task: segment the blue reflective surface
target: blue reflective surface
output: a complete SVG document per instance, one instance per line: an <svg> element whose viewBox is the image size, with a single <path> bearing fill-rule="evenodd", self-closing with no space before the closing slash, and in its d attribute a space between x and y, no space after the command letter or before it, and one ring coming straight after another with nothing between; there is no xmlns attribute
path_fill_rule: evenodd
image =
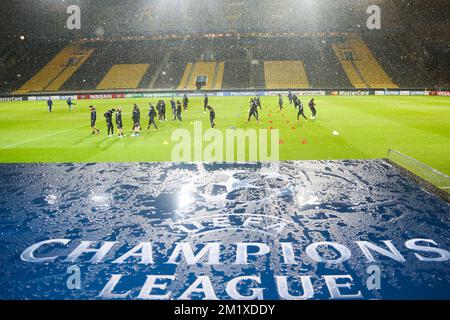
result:
<svg viewBox="0 0 450 320"><path fill-rule="evenodd" d="M136 299L148 274L175 275L176 280L167 285L173 299L177 299L199 275L208 275L218 299L231 299L224 288L230 279L245 275L260 276L261 284L243 282L239 288L241 295L251 294L250 288L264 288L264 299L280 299L274 276L285 275L292 279L289 290L292 295L301 295L303 290L295 280L301 275L312 276L315 299L330 299L330 294L322 275L352 275L353 287L348 292L360 291L365 299L450 299L450 261L432 262L419 261L412 251L406 248L404 242L416 238L433 239L441 249L450 250L449 229L450 205L424 190L382 160L367 161L314 161L282 162L278 164L237 164L233 165L152 163L88 164L0 164L0 299L96 299L113 274L125 275L114 292L130 291L129 299ZM221 242L220 265L209 265L203 262L189 266L183 259L179 264L167 264L176 242L189 242L197 253L205 243ZM325 241L343 244L351 251L352 257L344 263L330 265L314 261L304 252L308 244ZM65 262L64 258L83 241L118 241L102 263L95 264L88 262L92 255L85 255L76 263ZM382 240L391 240L407 262L401 263L374 253L377 261L370 263L354 241L369 241L380 246ZM40 263L22 261L20 255L28 247L41 241L58 238L72 239L68 245L42 247L35 256L60 256L55 261ZM133 257L121 265L111 262L143 241L153 244L154 264L140 264ZM249 257L250 264L236 264L236 243L253 242L267 244L270 248L270 254ZM367 290L366 283L368 276L366 270L369 265L378 265L382 270L381 290ZM77 264L81 271L81 290L67 289L67 267ZM284 264L280 242L293 242L296 264ZM331 259L338 254L329 248L322 248L321 254ZM202 294L192 294L191 299L203 298Z"/></svg>

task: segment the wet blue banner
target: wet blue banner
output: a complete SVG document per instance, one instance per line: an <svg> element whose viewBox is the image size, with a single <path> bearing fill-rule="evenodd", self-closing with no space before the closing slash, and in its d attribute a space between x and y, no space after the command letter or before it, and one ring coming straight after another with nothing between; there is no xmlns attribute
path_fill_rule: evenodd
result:
<svg viewBox="0 0 450 320"><path fill-rule="evenodd" d="M222 165L212 164L137 163L73 164L5 164L0 166L0 299L450 299L450 260L449 221L450 205L403 175L394 167L382 160L367 161L317 161Z"/></svg>

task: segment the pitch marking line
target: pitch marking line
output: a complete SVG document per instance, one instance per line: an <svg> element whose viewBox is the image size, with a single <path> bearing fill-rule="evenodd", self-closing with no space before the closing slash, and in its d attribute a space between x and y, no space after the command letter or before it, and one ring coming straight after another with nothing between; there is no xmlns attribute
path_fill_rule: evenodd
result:
<svg viewBox="0 0 450 320"><path fill-rule="evenodd" d="M81 125L83 126L79 126L64 130L60 131L50 134L34 138L17 143L5 146L0 148L0 151L6 149L7 149L20 145L46 138L72 131L79 128L86 127L86 125Z"/></svg>

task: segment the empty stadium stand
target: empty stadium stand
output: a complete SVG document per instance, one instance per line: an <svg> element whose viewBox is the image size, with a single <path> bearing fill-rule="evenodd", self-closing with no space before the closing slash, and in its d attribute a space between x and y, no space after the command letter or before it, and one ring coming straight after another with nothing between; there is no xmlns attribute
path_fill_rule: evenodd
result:
<svg viewBox="0 0 450 320"><path fill-rule="evenodd" d="M256 62L254 61L255 62L251 64L250 69L250 79L249 84L250 82L250 88L264 89L265 87L265 83L264 66L263 62L254 63Z"/></svg>
<svg viewBox="0 0 450 320"><path fill-rule="evenodd" d="M349 37L341 44L333 44L333 47L339 60L352 84L356 88L399 88L392 81L380 65L376 59L362 40L356 37Z"/></svg>
<svg viewBox="0 0 450 320"><path fill-rule="evenodd" d="M406 88L418 88L425 87L433 82L430 76L421 68L417 65L412 56L412 52L416 52L420 50L407 50L401 45L402 37L394 33L389 33L387 32L382 34L374 33L365 34L364 37L365 42L372 53L376 58L382 67L389 75L392 80L401 87Z"/></svg>
<svg viewBox="0 0 450 320"><path fill-rule="evenodd" d="M259 39L252 47L252 51L254 58L262 63L262 61L297 60L302 61L308 80L309 86L315 88L348 88L352 87L348 79L331 46L333 37L319 37L315 38L305 37L295 37L293 38L269 38ZM259 69L256 65L254 77L255 87L259 87L260 72L265 72ZM262 87L264 87L264 74L263 81Z"/></svg>
<svg viewBox="0 0 450 320"><path fill-rule="evenodd" d="M305 68L311 87L316 88L334 88L338 89L343 88L352 88L351 84L331 45L333 38L321 38L317 39L304 41L304 45L310 53L306 54L302 57L304 62Z"/></svg>
<svg viewBox="0 0 450 320"><path fill-rule="evenodd" d="M14 41L5 41L5 45L2 44L2 49L0 55L0 92L11 92L21 87L35 74L46 65L48 61L64 48L68 44L65 42L51 42L43 40L24 41L16 40Z"/></svg>
<svg viewBox="0 0 450 320"><path fill-rule="evenodd" d="M293 84L297 87L304 87L329 89L366 88L424 88L449 86L448 35L447 19L444 0L422 1L374 1L382 4L383 15L382 30L372 30L360 25L367 20L367 1L330 1L319 11L317 6L290 0L267 1L247 0L214 1L202 0L177 2L174 6L158 4L154 1L120 0L106 6L100 1L90 1L81 30L71 32L54 26L64 24L66 16L57 14L66 4L43 4L37 9L19 1L4 1L3 26L0 30L0 92L4 94L14 93L67 91L71 92L94 91L115 65L149 65L134 89L149 90L195 89L195 73L202 63L224 62L207 71L208 83L203 89L281 88ZM300 84L285 78L286 73L281 71L265 72L264 61L301 61L306 79L299 80Z"/></svg>
<svg viewBox="0 0 450 320"><path fill-rule="evenodd" d="M102 90L107 89L136 89L141 81L149 66L148 64L117 64L112 67L96 88Z"/></svg>
<svg viewBox="0 0 450 320"><path fill-rule="evenodd" d="M215 77L213 80L213 84L214 88L219 89L223 88L222 87L223 79L225 64L224 62L219 62L221 63L216 63Z"/></svg>
<svg viewBox="0 0 450 320"><path fill-rule="evenodd" d="M62 86L85 62L91 55L94 49L86 49L78 44L69 44L59 53L43 68L18 90L17 93L21 93L45 91L58 91Z"/></svg>
<svg viewBox="0 0 450 320"><path fill-rule="evenodd" d="M192 71L191 71L193 67L194 63L190 62L186 64L186 67L179 85L178 89L185 89L187 85L188 81Z"/></svg>
<svg viewBox="0 0 450 320"><path fill-rule="evenodd" d="M224 62L194 62L192 63L187 63L183 76L178 87L179 90L194 90L196 87L196 81L198 77L205 76L206 78L206 84L202 89L221 89L222 85L224 70Z"/></svg>
<svg viewBox="0 0 450 320"><path fill-rule="evenodd" d="M249 73L250 67L248 62L242 61L234 61L232 62L226 62L225 64L224 75L222 85L222 89L245 88L249 88Z"/></svg>
<svg viewBox="0 0 450 320"><path fill-rule="evenodd" d="M209 90L226 89L244 89L248 88L263 89L327 88L334 89L359 88L425 88L433 86L433 77L423 65L417 44L405 44L400 33L392 31L381 33L363 33L356 35L343 33L300 36L274 36L214 39L200 38L166 40L158 39L121 39L113 41L90 40L74 42L68 45L63 42L22 42L14 41L6 42L0 51L0 91L23 93L30 92L83 91L119 89L146 89L195 90L197 76L206 76L207 82L203 89Z"/></svg>
<svg viewBox="0 0 450 320"><path fill-rule="evenodd" d="M89 43L84 46L95 48L89 59L81 66L67 82L63 85L61 89L66 91L87 90L95 89L100 82L105 76L112 66L111 48L114 45L103 42L97 43Z"/></svg>
<svg viewBox="0 0 450 320"><path fill-rule="evenodd" d="M196 51L193 55L193 50L189 50L186 45L174 48L170 48L171 53L167 60L162 62L161 73L157 77L154 82L152 88L169 89L176 90L182 80L182 76L184 75L184 71L188 62L196 60L196 54L200 54Z"/></svg>
<svg viewBox="0 0 450 320"><path fill-rule="evenodd" d="M309 85L307 77L304 66L302 61L265 61L264 64L265 77L266 89L279 89L302 88L309 88Z"/></svg>
<svg viewBox="0 0 450 320"><path fill-rule="evenodd" d="M97 48L86 62L61 89L72 91L77 90L91 90L96 89L103 80L114 65L123 65L130 64L134 65L141 64L146 64L150 65L142 77L140 82L136 88L148 88L151 81L155 76L159 66L164 56L168 50L165 45L161 45L156 41L116 41L112 42L97 42L84 44L87 46Z"/></svg>

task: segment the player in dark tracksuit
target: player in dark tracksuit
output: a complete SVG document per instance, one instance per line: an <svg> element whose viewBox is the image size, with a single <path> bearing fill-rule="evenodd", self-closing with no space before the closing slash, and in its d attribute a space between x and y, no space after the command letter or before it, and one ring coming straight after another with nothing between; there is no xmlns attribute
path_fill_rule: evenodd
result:
<svg viewBox="0 0 450 320"><path fill-rule="evenodd" d="M152 125L156 128L154 129L158 129L158 128L155 122L156 112L154 107L151 103L148 115L149 119L149 123L147 129L148 130Z"/></svg>
<svg viewBox="0 0 450 320"><path fill-rule="evenodd" d="M122 112L121 107L118 107L117 111L116 109L115 118L116 124L118 131L118 136L119 138L123 138L124 134L123 133L123 127L122 116Z"/></svg>
<svg viewBox="0 0 450 320"><path fill-rule="evenodd" d="M160 120L161 122L162 116L161 111L162 105L161 100L159 100L156 106L157 114L159 122Z"/></svg>
<svg viewBox="0 0 450 320"><path fill-rule="evenodd" d="M161 105L161 117L162 117L161 121L167 121L166 116L166 105L164 100L162 100Z"/></svg>
<svg viewBox="0 0 450 320"><path fill-rule="evenodd" d="M177 104L176 115L179 121L182 121L181 115L182 113L182 108L181 103L178 99Z"/></svg>
<svg viewBox="0 0 450 320"><path fill-rule="evenodd" d="M257 106L258 106L260 110L262 110L261 101L261 99L259 95L258 94L255 100L257 104Z"/></svg>
<svg viewBox="0 0 450 320"><path fill-rule="evenodd" d="M283 98L281 94L279 94L279 104L280 112L283 108Z"/></svg>
<svg viewBox="0 0 450 320"><path fill-rule="evenodd" d="M136 110L139 121L139 131L142 131L142 129L140 125L140 110L136 103L134 103L133 106L133 113ZM132 113L132 117L133 119L133 115Z"/></svg>
<svg viewBox="0 0 450 320"><path fill-rule="evenodd" d="M293 94L292 99L294 106L294 107L296 110L300 102L299 97L298 99L297 95Z"/></svg>
<svg viewBox="0 0 450 320"><path fill-rule="evenodd" d="M132 135L133 137L138 136L141 129L140 124L140 111L137 105L135 103L132 115L133 125L133 129L134 133Z"/></svg>
<svg viewBox="0 0 450 320"><path fill-rule="evenodd" d="M209 95L205 94L204 99L204 111L205 113L208 105L208 96Z"/></svg>
<svg viewBox="0 0 450 320"><path fill-rule="evenodd" d="M74 102L73 104L71 97L69 97L69 98L66 103L67 103L68 107L69 107L69 111L72 111L72 106L76 104Z"/></svg>
<svg viewBox="0 0 450 320"><path fill-rule="evenodd" d="M53 101L52 100L50 96L49 99L47 101L48 111L51 112L52 112Z"/></svg>
<svg viewBox="0 0 450 320"><path fill-rule="evenodd" d="M98 134L100 133L100 131L96 126L97 115L96 110L93 106L90 106L90 111L91 115L90 120L91 120L90 122L92 131L91 135Z"/></svg>
<svg viewBox="0 0 450 320"><path fill-rule="evenodd" d="M211 128L216 128L215 121L214 123L215 119L215 110L210 106L208 106L207 109L209 110L210 114L210 120Z"/></svg>
<svg viewBox="0 0 450 320"><path fill-rule="evenodd" d="M172 111L173 119L171 120L176 120L177 118L177 112L175 100L172 98L170 101Z"/></svg>
<svg viewBox="0 0 450 320"><path fill-rule="evenodd" d="M107 129L108 133L108 137L114 136L114 128L112 120L113 116L113 113L116 111L113 109L106 111L104 115L106 119Z"/></svg>
<svg viewBox="0 0 450 320"><path fill-rule="evenodd" d="M298 108L297 118L297 122L299 120L300 116L300 115L307 120L307 119L304 113L303 103L297 98L296 101L296 108Z"/></svg>
<svg viewBox="0 0 450 320"><path fill-rule="evenodd" d="M259 102L258 104L258 99L257 97L253 99L253 102L256 106L256 114L259 119L259 110L260 109L261 109ZM257 108L259 107L259 109Z"/></svg>
<svg viewBox="0 0 450 320"><path fill-rule="evenodd" d="M292 104L293 102L293 95L291 90L289 90L288 95L289 103Z"/></svg>
<svg viewBox="0 0 450 320"><path fill-rule="evenodd" d="M254 116L256 120L259 121L258 110L258 106L256 102L252 99L251 100L249 114L248 119L248 123L253 115L253 118Z"/></svg>
<svg viewBox="0 0 450 320"><path fill-rule="evenodd" d="M158 120L161 121L161 100L159 100L156 106L157 113L158 117Z"/></svg>
<svg viewBox="0 0 450 320"><path fill-rule="evenodd" d="M254 105L256 106L254 110L255 116L255 118L259 119L258 105L256 101L256 98L251 98L250 101L250 109L251 111Z"/></svg>
<svg viewBox="0 0 450 320"><path fill-rule="evenodd" d="M312 98L309 103L309 107L312 113L311 119L316 119L316 116L317 112L315 106L316 106L314 100L314 98Z"/></svg>
<svg viewBox="0 0 450 320"><path fill-rule="evenodd" d="M184 94L183 101L184 112L185 111L189 110L188 109L188 106L189 100L186 94Z"/></svg>

